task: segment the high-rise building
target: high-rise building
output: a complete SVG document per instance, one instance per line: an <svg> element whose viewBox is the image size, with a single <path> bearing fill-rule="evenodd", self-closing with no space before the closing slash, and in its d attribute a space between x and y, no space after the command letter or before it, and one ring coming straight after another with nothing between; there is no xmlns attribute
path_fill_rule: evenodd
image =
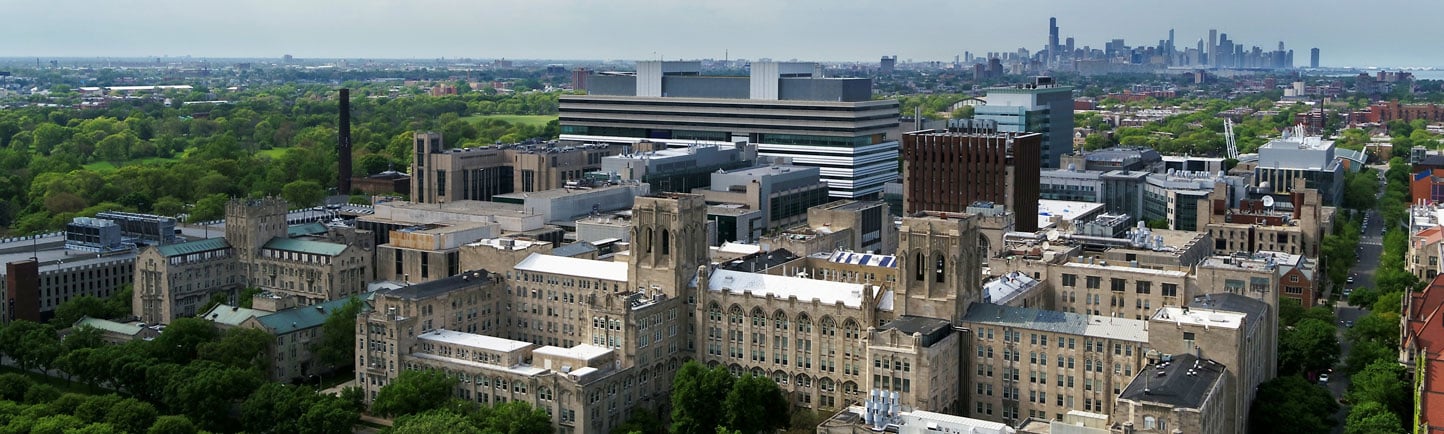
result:
<svg viewBox="0 0 1444 434"><path fill-rule="evenodd" d="M988 104L975 108L975 119L995 121L999 132L1035 132L1044 134L1041 147L1041 168L1058 168L1061 157L1073 150L1072 140L1073 128L1073 100L1071 87L1053 85L1051 77L1037 77L1032 84L988 89Z"/></svg>
<svg viewBox="0 0 1444 434"><path fill-rule="evenodd" d="M1216 29L1209 29L1209 35L1206 56L1206 65L1218 66L1217 50L1218 48L1218 33Z"/></svg>
<svg viewBox="0 0 1444 434"><path fill-rule="evenodd" d="M1319 68L1320 62L1320 49L1316 47L1310 50L1310 68Z"/></svg>
<svg viewBox="0 0 1444 434"><path fill-rule="evenodd" d="M897 59L897 56L883 56L880 61L879 75L889 75L893 73Z"/></svg>
<svg viewBox="0 0 1444 434"><path fill-rule="evenodd" d="M931 130L908 133L903 135L904 189L904 213L909 214L923 211L964 212L974 202L985 201L1002 205L1015 214L1017 230L1030 232L1037 230L1039 154L1042 135L1035 133L1001 133L992 128L947 131Z"/></svg>
<svg viewBox="0 0 1444 434"><path fill-rule="evenodd" d="M447 149L440 134L433 132L415 132L414 137L414 157L412 163L411 199L420 203L444 203L462 200L490 201L494 195L518 192L534 192L563 188L567 181L580 180L587 173L601 169L603 157L620 154L622 148L604 145L582 144L563 146L554 144L505 146L492 146L458 149Z"/></svg>
<svg viewBox="0 0 1444 434"><path fill-rule="evenodd" d="M1055 17L1050 17L1049 22L1049 35L1048 39L1046 64L1050 66L1055 66L1060 53L1059 52L1059 30L1057 26Z"/></svg>
<svg viewBox="0 0 1444 434"><path fill-rule="evenodd" d="M873 100L870 78L822 78L818 64L805 63L753 62L749 76L701 76L700 62L638 61L636 74L596 75L589 78L589 95L564 95L560 101L561 139L631 145L646 141L678 147L697 145L735 146L738 141L755 144L761 156L792 158L793 165L819 167L832 198L862 198L880 195L883 184L896 178L897 137L889 137L899 125L898 104L895 100Z"/></svg>

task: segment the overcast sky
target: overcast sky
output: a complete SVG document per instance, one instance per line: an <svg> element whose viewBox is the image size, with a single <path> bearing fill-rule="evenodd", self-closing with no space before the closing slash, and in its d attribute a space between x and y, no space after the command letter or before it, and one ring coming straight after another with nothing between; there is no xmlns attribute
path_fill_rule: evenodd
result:
<svg viewBox="0 0 1444 434"><path fill-rule="evenodd" d="M1444 1L1436 0L897 0L237 0L0 0L0 57L62 56L75 57L189 56L218 57L385 58L639 59L755 58L874 62L884 54L897 54L900 60L949 60L964 52L1013 51L1021 46L1035 52L1046 43L1048 17L1058 17L1062 38L1075 37L1077 46L1102 47L1108 39L1124 38L1129 46L1154 45L1174 27L1178 48L1191 47L1213 27L1248 47L1275 48L1280 40L1295 51L1295 63L1307 66L1309 48L1320 47L1323 66L1444 66Z"/></svg>

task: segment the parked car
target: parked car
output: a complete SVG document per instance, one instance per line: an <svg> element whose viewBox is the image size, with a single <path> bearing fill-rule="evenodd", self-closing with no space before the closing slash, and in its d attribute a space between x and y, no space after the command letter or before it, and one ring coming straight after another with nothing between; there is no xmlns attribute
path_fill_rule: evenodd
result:
<svg viewBox="0 0 1444 434"><path fill-rule="evenodd" d="M1326 374L1320 374L1319 378L1319 382L1322 384L1327 384L1329 380L1329 374L1325 373Z"/></svg>
<svg viewBox="0 0 1444 434"><path fill-rule="evenodd" d="M1355 282L1355 280L1353 276L1351 276L1347 278L1347 283L1350 284L1354 284Z"/></svg>

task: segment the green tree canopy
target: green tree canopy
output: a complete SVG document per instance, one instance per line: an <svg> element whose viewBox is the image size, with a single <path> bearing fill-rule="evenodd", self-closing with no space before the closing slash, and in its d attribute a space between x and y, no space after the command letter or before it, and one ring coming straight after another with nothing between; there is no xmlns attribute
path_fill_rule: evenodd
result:
<svg viewBox="0 0 1444 434"><path fill-rule="evenodd" d="M1280 331L1279 346L1279 376L1316 372L1333 366L1337 361L1340 348L1333 324L1310 318L1301 320L1294 328Z"/></svg>
<svg viewBox="0 0 1444 434"><path fill-rule="evenodd" d="M726 412L725 406L718 403L724 403L732 388L734 378L725 368L719 367L709 369L694 361L687 361L673 378L672 395L672 431L676 434L711 434L715 428L723 423Z"/></svg>
<svg viewBox="0 0 1444 434"><path fill-rule="evenodd" d="M401 373L389 384L381 388L371 407L373 413L390 417L418 414L443 407L450 398L452 389L457 384L455 380L448 378L441 372L428 370L424 371L410 370Z"/></svg>

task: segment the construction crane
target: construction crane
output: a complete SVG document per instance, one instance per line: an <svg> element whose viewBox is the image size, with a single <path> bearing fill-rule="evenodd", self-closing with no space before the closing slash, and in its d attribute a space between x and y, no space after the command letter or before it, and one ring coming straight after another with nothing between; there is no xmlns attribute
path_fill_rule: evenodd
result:
<svg viewBox="0 0 1444 434"><path fill-rule="evenodd" d="M1233 129L1233 124L1231 120L1226 118L1224 124L1224 133L1226 141L1226 150L1227 158L1237 160L1239 156L1239 152L1237 146Z"/></svg>

